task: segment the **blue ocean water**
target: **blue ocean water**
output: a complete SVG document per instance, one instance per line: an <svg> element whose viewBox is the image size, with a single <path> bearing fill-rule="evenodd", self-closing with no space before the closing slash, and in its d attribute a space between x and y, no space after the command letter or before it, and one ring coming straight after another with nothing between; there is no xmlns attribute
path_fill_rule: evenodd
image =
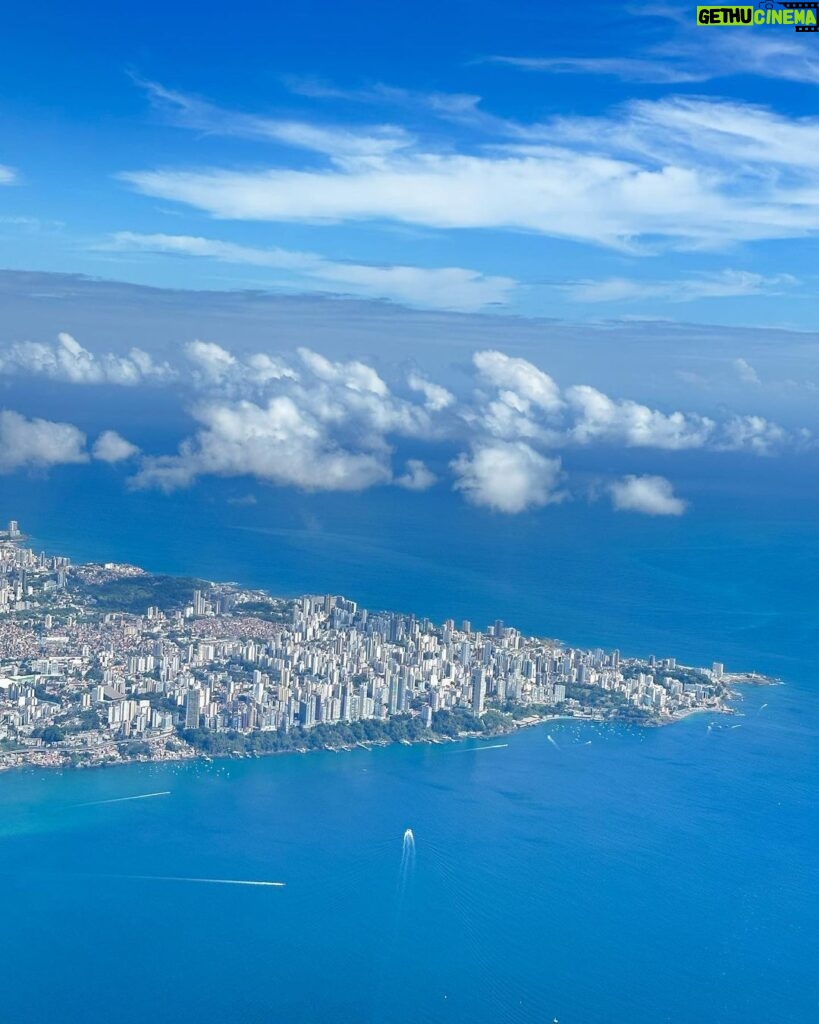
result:
<svg viewBox="0 0 819 1024"><path fill-rule="evenodd" d="M525 629L588 644L775 673L785 685L746 690L735 720L697 716L661 731L558 722L491 742L62 773L36 772L0 775L0 873L5 880L2 955L4 1022L201 1021L406 1024L418 1022L625 1024L788 1024L819 1019L819 888L817 819L819 695L815 672L819 543L805 482L783 477L738 499L736 486L699 493L691 514L676 522L615 515L598 505L562 507L512 521L432 500L397 503L389 492L373 492L366 501L261 491L249 505L239 484L228 481L168 498L120 493L101 476L96 487L49 504L50 488L31 480L7 508L47 547L85 558L132 560L154 569L236 579L284 592L340 590L366 604L490 622L499 616ZM225 885L177 879L283 880L285 888ZM411 827L417 842L414 868L402 868L402 836Z"/></svg>
<svg viewBox="0 0 819 1024"><path fill-rule="evenodd" d="M529 1022L658 1024L814 1021L819 1003L815 727L816 701L790 687L749 693L738 729L710 730L701 716L662 731L558 723L524 731L500 745L483 743L271 758L252 761L5 776L0 783L0 869L4 878L3 1020L13 1022L194 1021L289 1022ZM401 878L402 834L410 826L416 838L416 865ZM232 886L176 878L284 881L286 888Z"/></svg>

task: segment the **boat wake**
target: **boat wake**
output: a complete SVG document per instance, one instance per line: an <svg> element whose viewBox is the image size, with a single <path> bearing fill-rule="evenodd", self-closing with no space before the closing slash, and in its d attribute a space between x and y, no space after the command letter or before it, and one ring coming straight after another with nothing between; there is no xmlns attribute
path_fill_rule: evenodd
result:
<svg viewBox="0 0 819 1024"><path fill-rule="evenodd" d="M78 804L74 806L81 807L96 806L110 804L140 800L161 797L170 795L172 791L161 791L130 796L93 801Z"/></svg>
<svg viewBox="0 0 819 1024"><path fill-rule="evenodd" d="M171 882L242 886L259 887L270 887L279 888L286 887L286 883L281 881L208 878L184 876L121 876L130 880L141 881L152 881Z"/></svg>

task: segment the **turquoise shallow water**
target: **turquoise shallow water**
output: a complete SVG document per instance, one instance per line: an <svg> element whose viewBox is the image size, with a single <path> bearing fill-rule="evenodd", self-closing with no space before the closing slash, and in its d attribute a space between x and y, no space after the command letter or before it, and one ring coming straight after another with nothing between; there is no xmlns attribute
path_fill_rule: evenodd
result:
<svg viewBox="0 0 819 1024"><path fill-rule="evenodd" d="M170 497L122 493L101 475L93 489L64 492L57 507L47 486L29 480L7 511L52 549L85 558L131 560L161 570L243 580L283 592L340 590L366 604L487 622L499 616L523 628L575 642L776 673L786 686L745 690L744 716L710 731L703 715L659 731L558 723L522 732L495 750L492 744L404 748L252 761L133 767L81 773L0 775L0 856L4 917L0 942L1 1020L20 1024L179 1021L305 1024L333 1021L379 1024L550 1024L795 1024L819 1019L819 822L819 702L814 655L819 637L819 542L809 485L799 473L749 484L742 467L724 493L700 491L689 515L675 522L614 515L600 506L563 506L512 522L469 510L439 494L398 503L385 491L354 499L261 492L255 505L229 505L245 485L231 482ZM285 881L285 888L215 885L173 877ZM418 843L414 871L401 872L402 835L409 826Z"/></svg>

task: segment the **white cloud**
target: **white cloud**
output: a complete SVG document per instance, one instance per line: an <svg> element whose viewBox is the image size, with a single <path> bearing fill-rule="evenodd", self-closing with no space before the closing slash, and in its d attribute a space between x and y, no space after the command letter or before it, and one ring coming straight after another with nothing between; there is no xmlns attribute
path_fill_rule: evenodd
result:
<svg viewBox="0 0 819 1024"><path fill-rule="evenodd" d="M637 280L618 277L599 280L586 280L569 283L560 287L572 301L591 303L654 300L677 302L686 302L704 299L779 294L798 285L800 280L788 274L764 275L747 271L727 269L720 272L675 280Z"/></svg>
<svg viewBox="0 0 819 1024"><path fill-rule="evenodd" d="M637 234L631 223L636 206L644 206L632 192L641 171L636 165L559 150L489 156L421 153L364 166L324 171L277 169L265 171L149 171L125 173L124 179L144 194L191 205L217 217L237 220L307 221L389 220L435 228L511 228L619 245L625 235ZM673 167L666 172L645 172L646 191L658 193L668 204L663 220L678 211L681 198L691 207L697 182ZM620 215L600 210L600 196L607 191L611 197L610 210L621 209ZM657 213L644 220L659 220Z"/></svg>
<svg viewBox="0 0 819 1024"><path fill-rule="evenodd" d="M675 450L703 447L713 436L716 424L709 418L695 414L676 412L666 414L630 400L616 401L589 385L570 386L565 395L577 418L569 429L571 439L581 445L599 441L624 444L628 446L657 448Z"/></svg>
<svg viewBox="0 0 819 1024"><path fill-rule="evenodd" d="M453 461L452 468L456 478L455 488L461 491L470 503L508 514L517 514L529 508L543 506L563 500L566 495L559 488L562 477L561 463L559 458L547 458L524 442L494 442L474 445L470 455L462 453Z"/></svg>
<svg viewBox="0 0 819 1024"><path fill-rule="evenodd" d="M107 463L112 464L130 459L139 453L139 448L112 430L107 430L98 437L93 447L92 452L94 458Z"/></svg>
<svg viewBox="0 0 819 1024"><path fill-rule="evenodd" d="M188 485L199 475L248 476L283 486L294 486L309 490L337 490L354 491L390 481L391 473L383 452L347 450L330 437L313 418L288 397L280 396L261 406L248 401L233 403L204 403L193 412L203 427L194 438L183 443L177 456L146 458L134 481L136 486L156 486L168 490Z"/></svg>
<svg viewBox="0 0 819 1024"><path fill-rule="evenodd" d="M300 348L299 354L303 362L314 375L324 381L356 392L371 393L382 397L387 395L390 390L374 369L359 361L345 363L332 361L310 349Z"/></svg>
<svg viewBox="0 0 819 1024"><path fill-rule="evenodd" d="M500 142L468 153L413 145L377 156L344 155L321 167L272 166L266 169L145 170L126 173L123 178L142 193L187 204L220 218L281 221L333 221L384 220L436 228L486 228L522 230L632 250L641 246L720 247L734 242L806 236L819 232L819 118L783 116L761 106L691 96L630 102L603 117L566 117L526 126L485 116L481 124L495 132Z"/></svg>
<svg viewBox="0 0 819 1024"><path fill-rule="evenodd" d="M406 437L432 437L438 432L432 413L428 407L398 398L374 369L361 361L333 361L309 349L298 349L306 374L300 384L288 387L288 394L320 424L323 430L332 431L361 447L387 449L387 436L393 434Z"/></svg>
<svg viewBox="0 0 819 1024"><path fill-rule="evenodd" d="M540 57L494 56L489 61L532 72L612 76L628 82L664 84L688 84L739 75L776 79L819 85L819 69L812 45L776 32L745 32L741 47L721 32L702 33L692 20L680 19L680 9L635 8L630 13L662 18L674 24L674 30L667 40L644 49L640 56L596 57L552 56Z"/></svg>
<svg viewBox="0 0 819 1024"><path fill-rule="evenodd" d="M546 411L555 411L561 408L562 404L558 387L550 376L525 359L511 357L496 350L487 350L474 353L473 362L478 371L485 379L498 388L514 392L518 396Z"/></svg>
<svg viewBox="0 0 819 1024"><path fill-rule="evenodd" d="M5 165L0 165L0 185L5 185L14 184L17 179L17 174L13 169Z"/></svg>
<svg viewBox="0 0 819 1024"><path fill-rule="evenodd" d="M627 81L664 84L677 84L704 81L712 76L708 71L689 70L668 61L653 59L622 57L598 57L594 58L572 57L531 57L495 56L490 59L492 63L505 65L525 71L538 71L559 74L573 74L614 76Z"/></svg>
<svg viewBox="0 0 819 1024"><path fill-rule="evenodd" d="M727 211L708 210L724 220L725 212L737 217L742 211L753 220L748 229L753 233L739 237L778 237L764 231L793 230L797 205L807 204L806 216L811 220L812 197L802 194L798 184L812 180L819 167L819 119L811 117L788 117L761 106L734 101L678 96L655 101L634 100L621 109L619 117L560 119L555 126L565 144L588 145L669 166L685 167L696 174L710 208L721 194ZM692 218L698 219L704 211L691 211Z"/></svg>
<svg viewBox="0 0 819 1024"><path fill-rule="evenodd" d="M742 382L750 384L760 384L760 379L757 372L752 365L743 358L740 357L735 359L733 364L738 376Z"/></svg>
<svg viewBox="0 0 819 1024"><path fill-rule="evenodd" d="M412 441L443 445L453 471L456 488L471 502L510 513L561 499L561 464L554 452L579 446L602 445L681 450L739 451L761 456L811 443L807 431L792 432L759 415L730 413L714 419L696 412L662 411L629 399L614 398L589 385L573 385L562 391L550 376L531 362L496 350L479 350L473 357L473 388L461 397L413 370L406 379L411 397L400 397L376 368L363 360L333 360L307 347L296 350L297 369L270 353L241 354L215 342L193 340L178 354L179 365L157 367L148 355L121 357L93 354L65 334L54 347L18 348L4 352L5 368L26 369L70 382L139 383L139 379L177 382L181 400L198 425L173 454L143 455L135 479L136 486L181 487L204 475L248 476L279 485L315 490L356 490L390 484L410 490L425 490L437 479L421 459L406 451L404 470L393 469L394 450ZM105 431L94 444L93 457L110 463L140 455L136 447L113 431ZM66 461L87 461L83 435L71 425L33 421L73 439ZM748 362L737 358L732 367L748 383L758 379ZM13 413L6 430L30 423ZM22 445L19 464L36 462ZM7 443L3 464L16 465Z"/></svg>
<svg viewBox="0 0 819 1024"><path fill-rule="evenodd" d="M685 511L687 503L674 495L671 483L665 477L648 475L640 476L630 475L610 485L610 492L614 508L619 511L631 511L656 516L681 516Z"/></svg>
<svg viewBox="0 0 819 1024"><path fill-rule="evenodd" d="M221 384L232 373L237 363L235 356L221 346L215 343L202 341L197 339L185 345L185 353L205 382L215 384Z"/></svg>
<svg viewBox="0 0 819 1024"><path fill-rule="evenodd" d="M433 412L439 412L449 407L455 403L455 396L444 387L428 380L416 372L412 372L408 377L407 383L412 390L420 393L424 396L426 408Z"/></svg>
<svg viewBox="0 0 819 1024"><path fill-rule="evenodd" d="M241 359L219 344L198 339L184 345L185 355L194 368L193 381L199 388L240 388L245 385L253 388L264 387L278 381L297 380L299 375L281 360L266 353L251 354Z"/></svg>
<svg viewBox="0 0 819 1024"><path fill-rule="evenodd" d="M414 306L468 312L507 302L517 284L512 278L485 275L473 270L457 267L429 268L401 265L372 265L330 260L317 254L275 248L265 249L199 237L161 234L146 235L120 231L114 235L108 247L121 251L164 253L212 259L225 263L264 267L293 273L302 287L308 290L389 300Z"/></svg>
<svg viewBox="0 0 819 1024"><path fill-rule="evenodd" d="M477 271L458 267L431 268L407 266L372 266L321 261L311 272L312 277L328 282L325 291L335 284L335 291L391 300L409 305L460 312L472 312L494 305L502 305L508 302L517 282L509 277L485 275Z"/></svg>
<svg viewBox="0 0 819 1024"><path fill-rule="evenodd" d="M409 145L413 139L403 128L391 125L376 125L361 129L349 129L336 126L321 126L301 121L262 116L224 109L201 99L166 88L156 82L140 82L156 107L162 111L175 123L188 128L209 133L265 140L337 157L350 156L378 157Z"/></svg>
<svg viewBox="0 0 819 1024"><path fill-rule="evenodd" d="M488 398L481 389L476 392L477 406L461 409L460 416L473 430L486 432L498 439L536 441L543 443L556 443L558 435L552 426L564 405L559 389L551 377L527 360L508 356L496 350L485 350L474 353L473 364L482 382L490 385L498 392Z"/></svg>
<svg viewBox="0 0 819 1024"><path fill-rule="evenodd" d="M426 490L435 484L437 477L428 468L422 460L411 459L406 462L405 473L394 481L397 485L411 491L421 491Z"/></svg>
<svg viewBox="0 0 819 1024"><path fill-rule="evenodd" d="M45 469L56 465L88 462L88 456L85 450L85 436L77 427L66 423L49 421L39 418L29 419L12 410L0 410L0 473L9 473L21 468L36 468Z"/></svg>
<svg viewBox="0 0 819 1024"><path fill-rule="evenodd" d="M275 381L292 380L298 380L298 374L282 361L266 353L256 353L247 357L246 362L248 369L248 375L253 382L262 385Z"/></svg>
<svg viewBox="0 0 819 1024"><path fill-rule="evenodd" d="M471 409L463 415L467 422L478 428L483 427L494 437L506 439L526 439L547 441L549 433L540 421L536 410L532 410L532 403L512 391L504 390L475 414Z"/></svg>
<svg viewBox="0 0 819 1024"><path fill-rule="evenodd" d="M157 364L147 352L133 347L126 356L108 353L97 356L85 348L68 333L60 332L55 345L36 342L19 342L0 352L0 373L25 373L78 384L96 384L107 383L125 386L133 386L148 381L166 381L174 376L168 364Z"/></svg>
<svg viewBox="0 0 819 1024"><path fill-rule="evenodd" d="M265 402L211 400L198 403L192 412L202 429L181 445L177 455L146 458L135 480L136 486L157 486L167 489L186 486L200 475L251 476L271 483L313 490L359 490L393 481L390 437L430 437L434 432L429 409L397 398L376 371L362 361L333 361L309 349L298 350L304 372L275 380L280 392ZM237 362L229 351L206 345L195 350L215 382L234 371ZM421 489L435 480L420 460L409 460L405 474L393 482L409 489Z"/></svg>
<svg viewBox="0 0 819 1024"><path fill-rule="evenodd" d="M747 451L759 455L770 455L777 449L782 447L789 439L787 432L780 426L756 415L732 416L723 427L723 435L719 447L729 450Z"/></svg>

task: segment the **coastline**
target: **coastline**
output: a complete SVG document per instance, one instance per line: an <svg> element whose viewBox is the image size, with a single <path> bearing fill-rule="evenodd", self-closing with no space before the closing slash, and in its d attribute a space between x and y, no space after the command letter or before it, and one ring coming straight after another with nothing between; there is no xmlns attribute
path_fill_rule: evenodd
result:
<svg viewBox="0 0 819 1024"><path fill-rule="evenodd" d="M591 723L630 726L637 728L660 728L674 725L698 714L737 714L735 709L725 706L720 708L710 707L692 708L668 717L635 721L616 715L557 714L540 716L536 715L510 720L509 728L480 732L464 732L454 736L429 731L425 735L412 739L394 739L382 738L335 745L295 747L291 749L250 752L231 751L212 753L202 751L176 737L177 747L171 750L159 747L165 737L155 739L153 755L141 754L131 756L72 762L71 755L91 753L87 748L83 749L73 746L42 747L0 752L0 775L7 772L45 769L77 771L112 768L136 764L152 764L246 760L327 752L348 753L357 749L373 749L394 746L444 745L465 743L469 741L496 740L512 736L520 730L561 722ZM21 756L18 762L6 763L5 758ZM126 741L115 741L105 749L110 753L110 747ZM755 685L777 685L777 680Z"/></svg>
<svg viewBox="0 0 819 1024"><path fill-rule="evenodd" d="M779 683L757 672L724 673L721 662L709 669L678 665L675 659L621 658L620 652L572 648L558 640L526 635L498 620L484 631L393 612L368 612L342 596L306 596L290 600L258 590L191 577L159 576L124 562L71 566L61 557L36 556L16 542L4 547L7 573L24 564L27 574L19 616L9 618L9 666L0 682L10 698L4 714L16 731L7 730L0 754L0 773L19 768L75 768L268 756L274 754L490 739L559 720L655 727L674 724L700 712L734 714L735 687ZM363 655L362 637L371 635L382 656ZM422 645L435 662L418 658ZM406 668L408 635L413 666Z"/></svg>

